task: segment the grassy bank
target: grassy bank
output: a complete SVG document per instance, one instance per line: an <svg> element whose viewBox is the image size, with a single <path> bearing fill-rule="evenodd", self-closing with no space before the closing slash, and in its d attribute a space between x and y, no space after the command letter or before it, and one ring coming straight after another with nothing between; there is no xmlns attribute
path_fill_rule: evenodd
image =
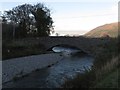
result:
<svg viewBox="0 0 120 90"><path fill-rule="evenodd" d="M109 41L109 39L93 38L77 37L40 37L36 38L27 38L12 40L3 40L2 47L3 45L2 50L3 60L13 58L25 56L34 55L44 53L46 53L46 50L56 45L63 44L65 44L77 47L89 53L90 54L96 55L94 54L98 53L96 52L101 50L101 46L105 43Z"/></svg>
<svg viewBox="0 0 120 90"><path fill-rule="evenodd" d="M118 40L116 39L109 39L111 40L107 43L105 43L95 47L94 49L95 53L94 52L95 58L94 64L93 66L91 71L90 69L90 71L83 74L77 75L77 77L71 80L67 80L62 86L62 87L67 88L118 88L118 86L120 86L118 82L119 82L118 77L119 77L118 74L120 71L119 69L118 71L118 66L120 65L118 52Z"/></svg>
<svg viewBox="0 0 120 90"><path fill-rule="evenodd" d="M120 82L119 78L117 77L120 77L120 75L117 73L120 73L120 68L118 68L118 59L114 61L114 60L114 59L110 61L112 62L109 62L104 66L100 69L93 69L95 68L91 69L93 70L87 71L83 74L78 74L76 77L76 78L69 80L68 80L61 86L64 88L118 88L120 86L118 82ZM112 63L113 62L115 63Z"/></svg>
<svg viewBox="0 0 120 90"><path fill-rule="evenodd" d="M53 38L47 37L49 38L33 39L27 39L13 40L3 41L3 46L2 50L3 56L3 60L5 60L11 58L26 56L39 54L46 53L46 46L48 46L47 48L50 46L57 44L65 43L67 42L68 44L74 41L75 41L75 45L77 45L88 51L94 55L95 59L94 64L91 71L86 71L86 73L79 75L74 79L72 80L67 80L64 85L61 86L64 87L69 88L67 87L76 88L84 88L105 87L118 87L116 86L117 82L116 75L116 71L120 63L119 64L118 53L118 40L115 38L109 38L108 40L105 38L94 38L96 39L89 38L85 38L81 37L77 38L55 37L51 37ZM43 43L44 41L44 45ZM112 78L114 79L111 79Z"/></svg>
<svg viewBox="0 0 120 90"><path fill-rule="evenodd" d="M34 42L22 40L10 40L12 41L5 40L4 42L3 40L2 47L2 59L4 60L12 58L20 57L32 55L40 54L45 53L45 46L42 44L38 42L34 41Z"/></svg>
<svg viewBox="0 0 120 90"><path fill-rule="evenodd" d="M117 73L120 72L120 68L117 69L109 73L107 74L109 75L104 76L103 79L102 79L98 82L97 83L94 87L95 88L118 88L119 87L118 78L119 76L120 78L120 75Z"/></svg>

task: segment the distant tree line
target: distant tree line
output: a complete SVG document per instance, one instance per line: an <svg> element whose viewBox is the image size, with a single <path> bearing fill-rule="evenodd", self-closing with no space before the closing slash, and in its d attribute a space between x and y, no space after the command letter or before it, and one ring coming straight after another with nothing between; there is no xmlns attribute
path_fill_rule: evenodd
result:
<svg viewBox="0 0 120 90"><path fill-rule="evenodd" d="M11 10L7 11L4 11L3 15L2 16L2 33L3 39L10 38L8 39L13 38L18 38L33 37L44 36L48 36L54 31L53 28L53 21L51 17L51 14L50 9L46 8L44 4L39 3L35 5L27 4L20 5L16 7Z"/></svg>

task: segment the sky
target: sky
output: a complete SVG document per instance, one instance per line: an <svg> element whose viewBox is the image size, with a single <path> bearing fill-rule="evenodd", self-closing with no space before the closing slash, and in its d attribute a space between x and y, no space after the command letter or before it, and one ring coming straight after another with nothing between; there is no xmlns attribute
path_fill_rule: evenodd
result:
<svg viewBox="0 0 120 90"><path fill-rule="evenodd" d="M98 26L110 23L117 22L118 20L118 0L84 0L49 0L49 3L48 0L15 0L8 0L10 1L5 0L1 0L0 3L0 11L8 10L19 5L21 5L25 3L35 4L41 2L39 3L44 3L51 11L51 15L54 22L53 24L55 27L54 26L55 33L59 33L60 35L71 34L77 34L81 35L93 29Z"/></svg>

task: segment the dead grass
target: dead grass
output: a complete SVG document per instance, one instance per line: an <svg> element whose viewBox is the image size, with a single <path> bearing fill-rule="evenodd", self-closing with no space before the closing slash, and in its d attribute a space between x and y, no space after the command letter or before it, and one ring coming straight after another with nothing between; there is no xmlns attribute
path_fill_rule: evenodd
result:
<svg viewBox="0 0 120 90"><path fill-rule="evenodd" d="M117 68L119 64L119 59L118 58L120 57L116 56L118 57L113 57L111 60L101 67L102 68L96 69L95 75L96 73L96 79L99 80L103 78L103 76Z"/></svg>

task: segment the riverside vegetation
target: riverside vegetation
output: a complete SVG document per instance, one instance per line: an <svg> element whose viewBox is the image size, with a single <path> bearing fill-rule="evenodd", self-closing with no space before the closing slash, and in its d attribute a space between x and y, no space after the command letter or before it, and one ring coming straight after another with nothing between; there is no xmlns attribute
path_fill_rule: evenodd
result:
<svg viewBox="0 0 120 90"><path fill-rule="evenodd" d="M51 12L49 8L47 8L44 4L40 3L35 4L37 5L26 4L20 5L12 8L11 10L6 11L5 10L1 16L2 20L2 48L3 60L11 58L19 57L24 56L35 54L40 54L42 52L43 54L44 47L41 43L31 42L24 41L24 38L30 37L28 38L35 37L48 36L54 31L53 28L53 21L51 16Z"/></svg>
<svg viewBox="0 0 120 90"><path fill-rule="evenodd" d="M44 42L45 40L45 44L44 44L40 42L43 42L38 39L37 41L37 37L44 36L49 36L52 31L53 33L53 22L51 16L50 10L42 4L38 3L39 4L33 5L27 4L21 5L12 9L13 10L6 11L2 17L3 20L2 25L2 33L3 37L2 46L2 60L24 56L40 54L47 53L46 49L47 49L46 45L50 46L49 45L49 43L53 43L59 42L59 44L63 44L63 40L66 44L68 42L64 40L70 37L68 37L56 38L56 41L48 40L47 38L43 40ZM116 38L112 38L105 33L102 33L102 36L104 36L104 38L94 38L96 39L90 38L80 37L76 39L73 39L73 37L69 38L72 40L67 44L72 44L77 45L75 44L79 43L78 46L80 46L91 53L95 58L94 64L91 70L87 70L84 74L77 75L77 77L71 80L67 80L61 87L66 88L112 88L118 88L120 79L117 77L120 77L118 73L120 72L119 68L120 64L118 60L119 60L118 50L120 49L119 46L118 48L119 44L118 42L119 38L115 37ZM96 41L105 41L106 43L99 42L101 43L99 44L98 45ZM36 39L31 39L34 37ZM113 30L117 30L116 28ZM81 42L78 40L82 40ZM93 34L96 35L96 34L97 33ZM93 40L92 41L92 42L89 41ZM107 38L107 42L106 41Z"/></svg>
<svg viewBox="0 0 120 90"><path fill-rule="evenodd" d="M45 50L45 46L42 44L38 42L25 41L24 39L21 39L17 40L8 40L10 41L6 40L3 40L2 46L3 44L2 49L2 60L4 60L14 58L26 56L34 55L46 53Z"/></svg>
<svg viewBox="0 0 120 90"><path fill-rule="evenodd" d="M119 86L120 79L117 77L120 77L120 75L118 73L120 72L119 61L119 56L118 51L119 49L118 44L119 46L118 42L118 38L114 38L113 40L112 37L108 43L99 45L99 47L96 47L97 52L96 50L95 55L95 59L92 69L90 71L86 71L86 73L79 75L74 79L66 81L62 87L67 88L95 88L119 88L120 84Z"/></svg>
<svg viewBox="0 0 120 90"><path fill-rule="evenodd" d="M118 72L120 71L119 68L120 68L119 65L118 48L119 50L118 43L118 38L108 38L108 41L105 43L101 43L97 45L95 45L90 49L88 48L91 48L86 46L88 45L84 45L90 50L90 52L94 55L95 59L93 66L91 70L85 70L87 71L83 74L81 74L77 75L77 77L71 80L67 80L61 87L66 88L111 88L116 88L120 85L118 85L119 79ZM19 57L24 56L39 54L47 53L45 45L40 43L41 41L38 42L33 39L33 40L29 38L30 39L21 39L7 42L3 42L4 46L3 47L3 57L4 59L11 58ZM106 38L101 38L102 41L106 40ZM98 40L100 39L99 37ZM86 38L85 40L87 40ZM9 53L8 51L9 49Z"/></svg>

